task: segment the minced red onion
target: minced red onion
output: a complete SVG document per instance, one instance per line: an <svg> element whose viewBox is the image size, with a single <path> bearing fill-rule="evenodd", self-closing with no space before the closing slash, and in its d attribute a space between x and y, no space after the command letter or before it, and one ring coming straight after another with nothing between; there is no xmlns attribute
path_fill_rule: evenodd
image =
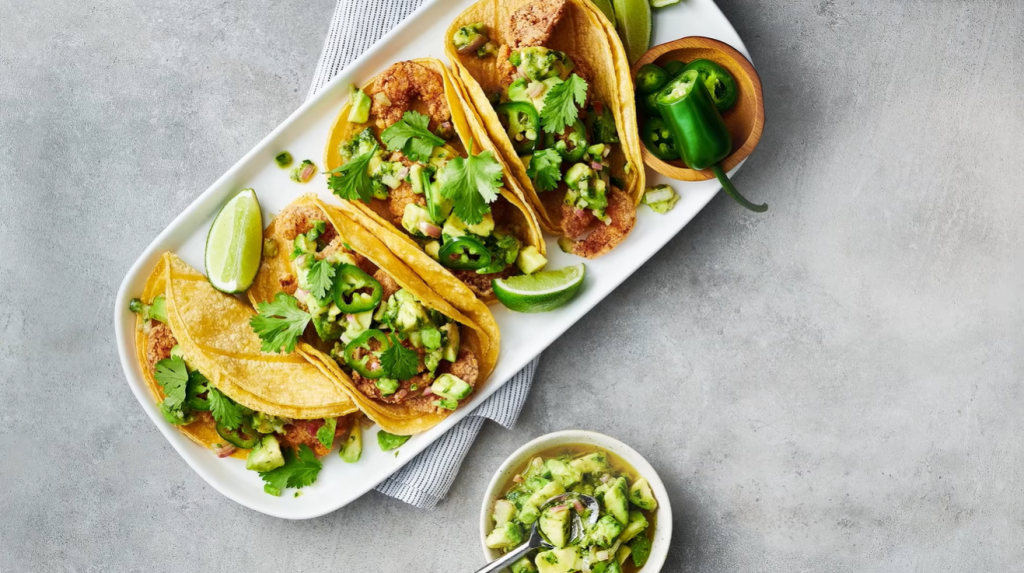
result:
<svg viewBox="0 0 1024 573"><path fill-rule="evenodd" d="M574 499L573 502L575 508L578 513L582 513L585 509L581 502L577 499Z"/></svg>
<svg viewBox="0 0 1024 573"><path fill-rule="evenodd" d="M562 511L567 509L567 505L561 504L563 505L558 505L551 508L551 511L556 512Z"/></svg>
<svg viewBox="0 0 1024 573"><path fill-rule="evenodd" d="M353 323L354 325L357 321L357 317L353 314L346 314L345 318L349 323Z"/></svg>
<svg viewBox="0 0 1024 573"><path fill-rule="evenodd" d="M433 395L432 386L426 386L422 394L422 396L428 396Z"/></svg>
<svg viewBox="0 0 1024 573"><path fill-rule="evenodd" d="M585 210L577 208L574 213L576 217L583 217L585 214Z"/></svg>
<svg viewBox="0 0 1024 573"><path fill-rule="evenodd" d="M315 175L316 171L316 166L311 164L303 168L300 174L300 179L304 182L308 181Z"/></svg>
<svg viewBox="0 0 1024 573"><path fill-rule="evenodd" d="M594 161L591 163L591 167L596 171L598 171L602 170L604 166L600 162Z"/></svg>
<svg viewBox="0 0 1024 573"><path fill-rule="evenodd" d="M232 454L236 452L238 448L230 443L226 445L217 447L214 448L214 453L220 458L230 457Z"/></svg>
<svg viewBox="0 0 1024 573"><path fill-rule="evenodd" d="M410 168L407 166L403 166L396 174L397 178L399 179L403 179L409 174Z"/></svg>
<svg viewBox="0 0 1024 573"><path fill-rule="evenodd" d="M535 82L530 85L527 94L531 99L539 96L546 86L540 82Z"/></svg>
<svg viewBox="0 0 1024 573"><path fill-rule="evenodd" d="M513 481L517 483L521 483L525 480L523 478L520 474L516 474L513 478Z"/></svg>
<svg viewBox="0 0 1024 573"><path fill-rule="evenodd" d="M473 41L466 45L458 49L457 48L457 52L462 55L470 54L474 52L484 44L487 42L487 37L482 35L477 35Z"/></svg>
<svg viewBox="0 0 1024 573"><path fill-rule="evenodd" d="M418 226L419 230L424 233L424 234L434 238L440 238L441 236L442 229L434 224L424 221L419 221Z"/></svg>
<svg viewBox="0 0 1024 573"><path fill-rule="evenodd" d="M307 297L309 293L306 290L302 289L297 289L294 296L297 300L304 301Z"/></svg>
<svg viewBox="0 0 1024 573"><path fill-rule="evenodd" d="M611 478L609 474L603 474L600 479L601 483L607 483Z"/></svg>
<svg viewBox="0 0 1024 573"><path fill-rule="evenodd" d="M602 153L602 157L606 157L611 154L611 150L610 146L607 146Z"/></svg>
<svg viewBox="0 0 1024 573"><path fill-rule="evenodd" d="M374 100L383 105L387 106L391 106L392 104L391 100L387 96L387 95L382 92L379 92L374 95Z"/></svg>

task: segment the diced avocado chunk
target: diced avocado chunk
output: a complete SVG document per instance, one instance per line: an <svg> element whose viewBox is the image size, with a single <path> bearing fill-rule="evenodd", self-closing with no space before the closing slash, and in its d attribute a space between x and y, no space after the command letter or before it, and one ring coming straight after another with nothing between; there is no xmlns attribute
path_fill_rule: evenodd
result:
<svg viewBox="0 0 1024 573"><path fill-rule="evenodd" d="M520 270L525 274L532 274L540 270L546 265L548 261L544 255L540 253L536 246L530 245L520 250L516 262Z"/></svg>
<svg viewBox="0 0 1024 573"><path fill-rule="evenodd" d="M421 177L423 170L423 166L418 163L411 165L409 172L409 176L408 176L413 192L420 195L424 194L424 189L423 180Z"/></svg>
<svg viewBox="0 0 1024 573"><path fill-rule="evenodd" d="M248 454L246 462L246 469L261 472L266 472L283 466L285 463L277 438L273 435L266 435L262 439Z"/></svg>
<svg viewBox="0 0 1024 573"><path fill-rule="evenodd" d="M395 320L398 327L401 331L406 332L416 329L421 325L429 321L429 316L424 306L408 291L401 289L393 295L399 306L397 315Z"/></svg>
<svg viewBox="0 0 1024 573"><path fill-rule="evenodd" d="M360 459L362 451L362 429L360 424L357 420L353 425L345 442L342 446L339 452L340 458L347 463L355 463Z"/></svg>
<svg viewBox="0 0 1024 573"><path fill-rule="evenodd" d="M552 480L533 493L524 503L519 516L520 520L525 524L531 524L536 521L539 516L539 508L550 498L565 492L564 486Z"/></svg>
<svg viewBox="0 0 1024 573"><path fill-rule="evenodd" d="M622 543L626 543L632 539L647 528L649 524L642 513L634 510L629 512L629 522L620 535L619 539Z"/></svg>
<svg viewBox="0 0 1024 573"><path fill-rule="evenodd" d="M485 237L490 235L493 231L495 226L492 213L489 212L484 214L480 223L474 224L466 224L465 227L469 232L479 236Z"/></svg>
<svg viewBox="0 0 1024 573"><path fill-rule="evenodd" d="M402 219L402 227L409 233L415 236L422 237L428 236L420 229L420 223L424 223L433 225L433 222L427 209L415 203L408 203L405 207Z"/></svg>
<svg viewBox="0 0 1024 573"><path fill-rule="evenodd" d="M576 190L580 190L582 182L591 180L594 176L594 172L591 167L584 163L576 163L565 173L564 180L569 188Z"/></svg>
<svg viewBox="0 0 1024 573"><path fill-rule="evenodd" d="M339 153L343 162L347 163L349 161L372 150L377 143L372 128L368 127L355 135L349 140L339 145Z"/></svg>
<svg viewBox="0 0 1024 573"><path fill-rule="evenodd" d="M535 559L538 573L572 573L580 570L579 557L575 548L570 547L568 548L554 549L538 553Z"/></svg>
<svg viewBox="0 0 1024 573"><path fill-rule="evenodd" d="M648 188L643 196L643 202L649 206L657 213L664 214L671 210L679 199L679 196L672 187L663 184L652 188Z"/></svg>
<svg viewBox="0 0 1024 573"><path fill-rule="evenodd" d="M560 460L552 458L545 462L548 470L551 474L553 479L561 484L564 488L570 488L582 479L582 475L580 471L568 464Z"/></svg>
<svg viewBox="0 0 1024 573"><path fill-rule="evenodd" d="M441 245L440 241L428 241L424 246L424 250L429 256L435 260L439 258L439 252Z"/></svg>
<svg viewBox="0 0 1024 573"><path fill-rule="evenodd" d="M523 539L523 534L519 525L513 522L508 522L500 526L496 526L494 530L487 536L485 542L488 548L499 549L512 548L522 543Z"/></svg>
<svg viewBox="0 0 1024 573"><path fill-rule="evenodd" d="M646 563L650 555L652 543L650 539L646 536L637 536L628 547L630 549L634 566L638 568L643 567Z"/></svg>
<svg viewBox="0 0 1024 573"><path fill-rule="evenodd" d="M519 102L530 102L531 98L527 93L528 91L529 81L526 77L521 77L512 82L507 89L507 94L510 101Z"/></svg>
<svg viewBox="0 0 1024 573"><path fill-rule="evenodd" d="M528 557L525 557L520 559L511 565L510 568L511 573L537 573L536 567Z"/></svg>
<svg viewBox="0 0 1024 573"><path fill-rule="evenodd" d="M495 522L495 527L499 527L515 519L517 511L515 506L511 501L504 499L495 500L492 516Z"/></svg>
<svg viewBox="0 0 1024 573"><path fill-rule="evenodd" d="M610 471L611 467L607 457L603 452L593 452L574 460L569 464L584 474L590 474L606 472Z"/></svg>
<svg viewBox="0 0 1024 573"><path fill-rule="evenodd" d="M456 401L461 400L468 396L473 390L472 386L460 378L448 373L439 376L431 386L431 390L436 395Z"/></svg>
<svg viewBox="0 0 1024 573"><path fill-rule="evenodd" d="M621 566L628 558L632 550L630 546L626 545L621 545L616 553L615 558L619 565Z"/></svg>
<svg viewBox="0 0 1024 573"><path fill-rule="evenodd" d="M608 490L603 497L603 502L606 512L610 513L620 524L627 524L629 520L628 505L627 495L628 495L627 483L625 477L619 477L610 483Z"/></svg>
<svg viewBox="0 0 1024 573"><path fill-rule="evenodd" d="M442 228L442 234L454 238L460 237L466 235L466 228L463 222L452 214L445 222Z"/></svg>
<svg viewBox="0 0 1024 573"><path fill-rule="evenodd" d="M350 89L350 102L351 106L347 121L354 123L363 123L367 122L371 106L371 99L366 93L353 85Z"/></svg>
<svg viewBox="0 0 1024 573"><path fill-rule="evenodd" d="M571 515L567 506L563 505L559 505L545 509L542 513L539 519L539 529L547 540L555 547L565 547L569 540L568 538Z"/></svg>
<svg viewBox="0 0 1024 573"><path fill-rule="evenodd" d="M604 548L610 547L623 530L623 524L611 515L605 515L598 520L593 529L589 534L589 539L598 545Z"/></svg>
<svg viewBox="0 0 1024 573"><path fill-rule="evenodd" d="M528 464L526 473L524 474L524 478L529 478L535 476L542 475L546 471L546 467L543 458L539 456L535 456Z"/></svg>
<svg viewBox="0 0 1024 573"><path fill-rule="evenodd" d="M538 81L554 77L560 77L566 70L564 53L541 46L534 46L518 49L518 55L520 60L519 71L532 80Z"/></svg>
<svg viewBox="0 0 1024 573"><path fill-rule="evenodd" d="M443 353L442 358L450 362L456 362L460 348L460 335L458 325L454 323L447 323L441 329L442 333L447 336L447 341L443 349Z"/></svg>
<svg viewBox="0 0 1024 573"><path fill-rule="evenodd" d="M180 345L176 344L171 348L170 353L170 357L175 357L180 358L184 361L184 355Z"/></svg>
<svg viewBox="0 0 1024 573"><path fill-rule="evenodd" d="M646 478L641 477L637 481L633 483L629 490L629 499L632 504L644 510L651 511L657 509L657 503L654 497L650 486Z"/></svg>

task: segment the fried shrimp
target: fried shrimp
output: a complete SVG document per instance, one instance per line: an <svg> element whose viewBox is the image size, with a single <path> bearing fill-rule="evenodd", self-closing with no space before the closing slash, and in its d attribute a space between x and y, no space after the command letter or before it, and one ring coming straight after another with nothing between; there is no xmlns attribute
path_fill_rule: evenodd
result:
<svg viewBox="0 0 1024 573"><path fill-rule="evenodd" d="M400 120L405 112L411 110L414 102L418 100L424 104L431 119L431 130L450 120L451 114L446 98L443 79L440 74L415 62L403 61L394 64L382 73L377 80L372 105L372 114L377 117L377 128L385 129Z"/></svg>
<svg viewBox="0 0 1024 573"><path fill-rule="evenodd" d="M561 19L565 11L566 0L537 0L524 6L512 14L509 21L509 43L513 49L545 45L555 27Z"/></svg>
<svg viewBox="0 0 1024 573"><path fill-rule="evenodd" d="M594 230L588 237L573 244L572 249L573 254L590 259L596 258L608 252L624 240L635 224L636 212L634 203L625 193L613 188L609 194L609 203L606 213L610 218L610 224L599 223Z"/></svg>

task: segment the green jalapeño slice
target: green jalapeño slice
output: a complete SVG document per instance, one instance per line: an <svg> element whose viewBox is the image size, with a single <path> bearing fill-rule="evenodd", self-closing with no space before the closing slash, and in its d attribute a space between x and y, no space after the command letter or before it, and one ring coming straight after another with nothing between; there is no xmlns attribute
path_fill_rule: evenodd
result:
<svg viewBox="0 0 1024 573"><path fill-rule="evenodd" d="M348 264L342 264L338 270L332 286L332 297L336 305L342 312L354 314L371 310L375 308L382 298L383 290L381 284L372 277L354 265ZM371 292L364 292L367 288Z"/></svg>
<svg viewBox="0 0 1024 573"><path fill-rule="evenodd" d="M483 243L471 237L463 236L455 239L447 243L440 249L438 257L440 263L447 268L458 270L476 270L486 267L492 263L492 257L489 251Z"/></svg>
<svg viewBox="0 0 1024 573"><path fill-rule="evenodd" d="M347 345L344 351L344 358L347 365L365 378L374 379L383 377L385 373L375 352L384 352L390 347L390 343L386 335L380 330L372 329L365 332ZM369 344L372 339L379 343L378 351L374 351ZM376 363L376 367L371 369L371 359Z"/></svg>

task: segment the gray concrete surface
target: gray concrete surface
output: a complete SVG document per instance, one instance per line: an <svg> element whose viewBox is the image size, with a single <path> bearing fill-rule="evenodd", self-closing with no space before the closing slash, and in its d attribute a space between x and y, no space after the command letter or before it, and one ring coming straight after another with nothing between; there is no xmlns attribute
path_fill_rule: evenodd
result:
<svg viewBox="0 0 1024 573"><path fill-rule="evenodd" d="M761 145L735 181L750 198L771 203L769 214L752 216L720 195L666 248L547 352L521 423L513 432L486 426L446 502L428 513L373 493L325 518L296 523L266 517L237 505L212 490L172 451L127 390L112 341L111 312L116 285L143 247L207 186L303 101L334 2L267 2L1 0L0 13L0 571L472 571L480 564L475 515L487 478L504 457L528 439L552 430L583 427L615 435L643 452L665 477L676 511L669 571L1011 571L1024 564L1023 396L1024 180L1024 7L1018 2L947 0L898 2L721 0L720 4L746 41L763 77L769 121ZM570 393L582 391L594 399L565 406Z"/></svg>

